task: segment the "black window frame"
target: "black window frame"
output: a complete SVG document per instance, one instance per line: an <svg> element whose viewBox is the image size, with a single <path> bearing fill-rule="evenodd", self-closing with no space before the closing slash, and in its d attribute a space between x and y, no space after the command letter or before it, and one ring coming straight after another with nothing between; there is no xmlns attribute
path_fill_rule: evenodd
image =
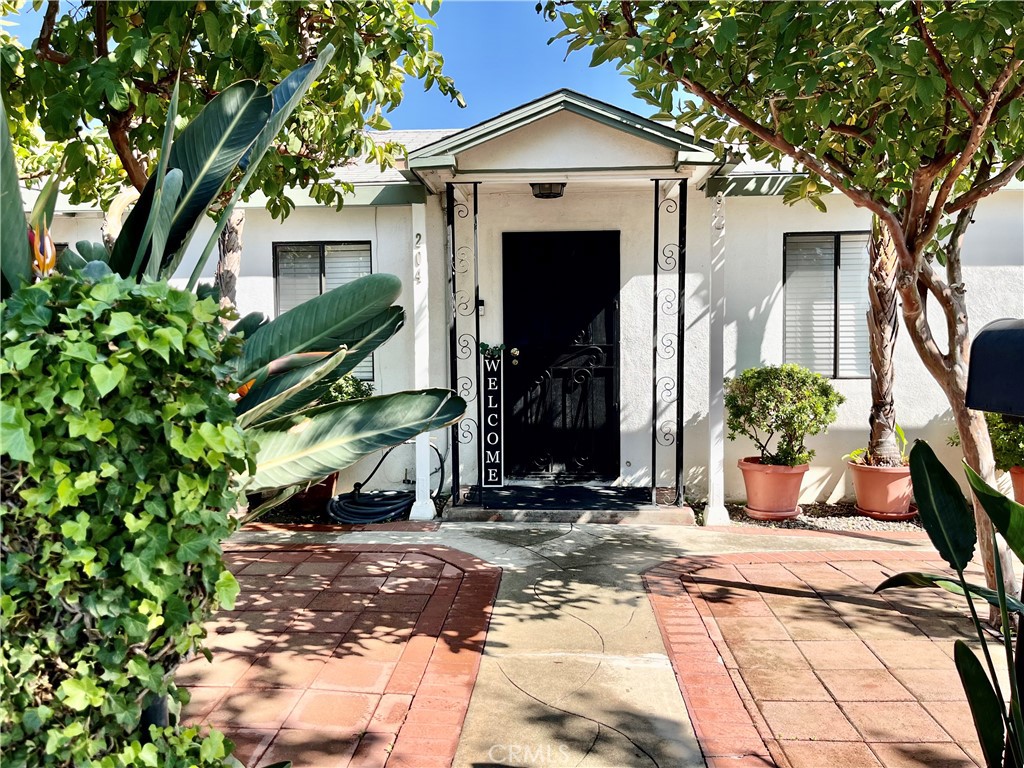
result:
<svg viewBox="0 0 1024 768"><path fill-rule="evenodd" d="M786 333L786 296L788 241L790 237L808 236L813 237L833 236L833 283L832 287L833 327L832 370L828 378L832 380L870 380L870 360L868 374L863 376L839 376L840 322L840 311L839 292L841 264L841 240L844 235L866 236L870 239L870 230L862 229L852 230L824 230L783 232L782 278L783 282L783 361L788 362L788 355ZM867 291L867 283L863 288Z"/></svg>
<svg viewBox="0 0 1024 768"><path fill-rule="evenodd" d="M289 240L289 241L272 241L272 268L274 284L274 304L275 318L281 315L279 296L279 253L281 248L299 246L319 246L319 296L324 294L326 287L326 249L330 246L365 246L370 256L369 260L370 270L368 274L374 274L374 252L372 240L313 240L305 241ZM370 376L367 380L372 382L376 380L376 361L375 356L372 352L367 359L370 363Z"/></svg>

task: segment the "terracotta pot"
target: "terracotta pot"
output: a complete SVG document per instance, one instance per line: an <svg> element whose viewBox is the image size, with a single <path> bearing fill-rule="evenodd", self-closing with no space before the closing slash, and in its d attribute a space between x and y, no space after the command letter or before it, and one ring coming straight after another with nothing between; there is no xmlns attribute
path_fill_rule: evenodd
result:
<svg viewBox="0 0 1024 768"><path fill-rule="evenodd" d="M911 506L912 484L909 466L891 467L878 467L848 462L852 476L857 502L857 510L862 514L877 520L908 520L917 514L917 508Z"/></svg>
<svg viewBox="0 0 1024 768"><path fill-rule="evenodd" d="M1024 467L1020 466L1013 466L1009 471L1011 476L1014 498L1019 503L1024 504Z"/></svg>
<svg viewBox="0 0 1024 768"><path fill-rule="evenodd" d="M809 464L794 466L762 465L759 457L748 457L739 461L738 465L743 474L747 495L747 504L744 508L745 513L752 518L762 520L781 520L793 518L803 511L797 504L799 497L802 478L809 468Z"/></svg>

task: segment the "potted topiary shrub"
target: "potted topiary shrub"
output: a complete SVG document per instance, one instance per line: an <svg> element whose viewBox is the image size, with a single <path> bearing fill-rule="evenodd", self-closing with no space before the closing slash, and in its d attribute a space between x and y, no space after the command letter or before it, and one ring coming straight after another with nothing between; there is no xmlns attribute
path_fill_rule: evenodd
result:
<svg viewBox="0 0 1024 768"><path fill-rule="evenodd" d="M757 446L761 455L742 459L737 463L743 473L747 496L745 511L751 518L767 520L788 519L801 513L798 501L802 478L814 453L806 447L804 441L808 436L822 433L836 419L838 406L845 400L824 377L795 364L747 369L739 377L725 381L728 436L731 441L740 435L750 438Z"/></svg>
<svg viewBox="0 0 1024 768"><path fill-rule="evenodd" d="M907 440L901 427L897 424L894 429L898 447L898 463L891 466L882 465L872 459L871 453L867 448L858 449L847 456L857 502L856 508L858 512L874 519L896 521L907 520L917 515L917 510L911 503L913 490L908 456L906 452Z"/></svg>

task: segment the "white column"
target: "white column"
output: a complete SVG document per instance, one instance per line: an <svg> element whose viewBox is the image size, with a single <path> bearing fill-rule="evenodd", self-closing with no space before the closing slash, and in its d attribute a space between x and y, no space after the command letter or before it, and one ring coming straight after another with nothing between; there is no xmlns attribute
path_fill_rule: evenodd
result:
<svg viewBox="0 0 1024 768"><path fill-rule="evenodd" d="M426 215L426 205L422 204L411 204L413 255L413 317L412 322L414 361L414 388L419 389L429 388L429 308ZM436 510L430 496L430 438L428 433L420 433L415 439L415 501L410 514L411 520L429 520L434 518Z"/></svg>
<svg viewBox="0 0 1024 768"><path fill-rule="evenodd" d="M725 311L725 233L724 200L722 192L713 198L709 274L709 405L708 501L705 513L705 525L726 525L730 522L724 503L724 337Z"/></svg>

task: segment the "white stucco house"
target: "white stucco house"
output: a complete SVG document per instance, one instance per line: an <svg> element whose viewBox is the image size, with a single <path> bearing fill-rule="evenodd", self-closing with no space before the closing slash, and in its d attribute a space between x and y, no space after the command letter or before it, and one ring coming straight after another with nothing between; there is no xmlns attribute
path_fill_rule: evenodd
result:
<svg viewBox="0 0 1024 768"><path fill-rule="evenodd" d="M553 482L645 488L664 502L675 500L680 485L689 498L708 499L708 518L722 520L725 501L744 498L736 461L753 452L753 445L725 440L722 379L757 365L798 362L828 376L847 399L833 428L810 442L817 455L804 481L803 500L835 500L852 494L842 457L867 441L870 400L867 347L866 239L871 217L840 194L829 195L825 214L804 203L784 205L781 192L791 175L753 164L723 164L708 145L672 128L564 89L462 131L392 131L388 136L409 148L404 164L384 173L369 165L351 165L340 174L356 188L339 213L295 193L296 210L282 223L272 220L258 195L248 203L239 297L240 311L276 315L314 294L370 271L394 273L403 281L406 327L358 371L382 393L429 386L450 386L469 400L467 416L456 428L432 435L459 503L478 504L481 484L518 488ZM1016 183L982 201L963 247L972 332L998 317L1024 317L1024 185ZM904 333L898 342L896 395L898 419L910 438L924 437L942 451L952 425L943 395L922 366ZM437 485L437 466L423 441L395 452L373 480L395 487L418 478L418 489ZM480 343L506 346L498 428L486 399ZM54 240L98 239L99 213L65 208L55 218ZM366 461L346 474L350 483L367 475Z"/></svg>

